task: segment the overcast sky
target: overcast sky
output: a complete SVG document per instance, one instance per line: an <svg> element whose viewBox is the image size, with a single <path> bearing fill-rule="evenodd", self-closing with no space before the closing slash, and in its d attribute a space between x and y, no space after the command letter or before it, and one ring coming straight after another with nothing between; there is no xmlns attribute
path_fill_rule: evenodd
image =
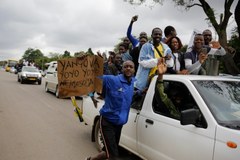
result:
<svg viewBox="0 0 240 160"><path fill-rule="evenodd" d="M121 0L0 0L0 60L13 59L20 59L24 53L28 48L35 48L40 49L47 57L50 52L63 54L65 50L70 51L72 56L75 52L84 51L91 47L95 53L98 49L102 52L109 50L113 50L114 45L120 42L120 38L126 36L126 32L132 16L139 15L138 21L134 24L132 34L138 36L141 31L146 31L150 37L151 31L154 27L159 27L163 30L167 25L171 25L175 27L179 36L184 44L188 44L194 28L201 31L208 28L214 32L213 28L209 27L204 19L207 18L200 7L194 7L188 12L178 7L174 7L174 3L169 0L164 2L164 6L151 4L152 8L148 5L134 6ZM211 0L212 7L219 12L223 11L224 0ZM229 21L229 25L228 30L230 31L236 25L233 15ZM233 13L236 6L235 1L231 9Z"/></svg>

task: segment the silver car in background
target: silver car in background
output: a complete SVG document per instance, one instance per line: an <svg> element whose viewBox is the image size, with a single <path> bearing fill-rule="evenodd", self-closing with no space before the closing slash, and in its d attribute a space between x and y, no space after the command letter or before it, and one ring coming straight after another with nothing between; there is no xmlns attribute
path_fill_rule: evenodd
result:
<svg viewBox="0 0 240 160"><path fill-rule="evenodd" d="M42 80L42 76L40 72L36 67L30 66L23 66L20 72L18 72L18 82L20 82L22 84L26 82L37 82L39 86L40 85L41 85Z"/></svg>

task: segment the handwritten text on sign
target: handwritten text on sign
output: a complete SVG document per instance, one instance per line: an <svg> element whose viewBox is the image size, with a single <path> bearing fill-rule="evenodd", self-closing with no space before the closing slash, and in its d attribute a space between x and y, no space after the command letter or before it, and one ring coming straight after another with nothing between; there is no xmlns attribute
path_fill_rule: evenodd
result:
<svg viewBox="0 0 240 160"><path fill-rule="evenodd" d="M64 97L77 96L86 95L89 93L94 91L101 92L102 86L102 81L97 77L103 75L103 60L101 57L94 55L89 55L79 58L73 58L63 59L58 61L58 75L59 93L59 97Z"/></svg>

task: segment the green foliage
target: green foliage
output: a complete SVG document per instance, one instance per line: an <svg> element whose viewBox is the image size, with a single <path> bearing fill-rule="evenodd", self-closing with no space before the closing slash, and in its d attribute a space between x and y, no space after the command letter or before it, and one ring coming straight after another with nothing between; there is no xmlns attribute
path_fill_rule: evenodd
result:
<svg viewBox="0 0 240 160"><path fill-rule="evenodd" d="M228 43L229 45L230 46L231 46L236 49L237 52L240 52L240 47L239 43L240 45L240 40L238 36L235 34L234 33L231 37L231 38Z"/></svg>
<svg viewBox="0 0 240 160"><path fill-rule="evenodd" d="M75 52L74 55L74 57L82 57L80 56L85 55L85 52L83 51L78 51L80 52Z"/></svg>
<svg viewBox="0 0 240 160"><path fill-rule="evenodd" d="M21 60L19 61L22 61L24 59L29 62L34 62L37 67L42 68L42 64L41 60L45 58L42 52L38 49L28 48L24 53Z"/></svg>
<svg viewBox="0 0 240 160"><path fill-rule="evenodd" d="M35 65L40 69L43 70L47 69L45 65L45 63L48 63L49 62L49 58L45 56L44 57L36 59L35 61Z"/></svg>
<svg viewBox="0 0 240 160"><path fill-rule="evenodd" d="M94 54L91 48L89 48L87 52L85 53L89 55L94 55Z"/></svg>
<svg viewBox="0 0 240 160"><path fill-rule="evenodd" d="M42 52L38 49L28 48L25 52L23 56L22 55L22 59L24 59L30 62L31 61L36 61L36 59L41 58L44 56Z"/></svg>
<svg viewBox="0 0 240 160"><path fill-rule="evenodd" d="M86 52L82 51L81 51L74 53L74 57L80 57L84 55L94 55L94 54L91 48L89 48Z"/></svg>
<svg viewBox="0 0 240 160"><path fill-rule="evenodd" d="M240 69L240 44L239 46L240 42L240 39L238 35L236 34L238 33L236 33L232 35L230 41L229 39L228 45L234 48L236 51L235 55L233 59L234 59L234 61L239 69Z"/></svg>
<svg viewBox="0 0 240 160"><path fill-rule="evenodd" d="M62 56L62 58L71 58L72 57L69 51L66 50Z"/></svg>

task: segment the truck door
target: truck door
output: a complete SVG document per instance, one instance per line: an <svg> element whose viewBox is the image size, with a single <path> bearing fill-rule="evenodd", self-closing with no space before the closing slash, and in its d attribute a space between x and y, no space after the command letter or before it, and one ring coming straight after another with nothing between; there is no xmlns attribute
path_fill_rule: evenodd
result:
<svg viewBox="0 0 240 160"><path fill-rule="evenodd" d="M213 157L215 127L209 127L206 120L202 114L203 123L203 127L197 127L193 125L188 125L184 126L180 124L180 120L176 118L169 113L166 108L162 109L165 104L156 100L161 98L156 95L156 89L154 94L155 85L148 90L153 93L152 96L147 95L144 104L143 108L139 116L138 123L138 143L139 151L145 159L154 160L185 160L189 159L200 160L211 160ZM167 89L171 87L169 82L164 81L164 91L169 97ZM185 96L192 96L184 84L179 85L185 88L189 93L181 93ZM193 100L191 107L199 108L195 101L192 97L188 99ZM182 92L185 89L181 89Z"/></svg>
<svg viewBox="0 0 240 160"><path fill-rule="evenodd" d="M130 110L128 122L123 127L120 141L120 145L124 146L124 148L129 148L127 149L136 154L137 154L137 128L136 130L137 122L138 115L140 111L136 109L132 108Z"/></svg>

